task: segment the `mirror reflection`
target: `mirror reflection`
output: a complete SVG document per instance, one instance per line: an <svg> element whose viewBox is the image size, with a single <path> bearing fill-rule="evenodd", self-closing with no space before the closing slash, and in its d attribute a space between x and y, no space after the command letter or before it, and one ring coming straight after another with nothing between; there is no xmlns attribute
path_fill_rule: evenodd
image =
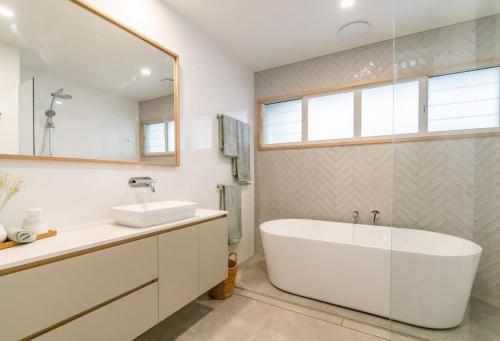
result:
<svg viewBox="0 0 500 341"><path fill-rule="evenodd" d="M11 0L2 2L3 11L0 17L0 72L2 79L0 86L0 154L91 159L100 160L148 162L176 165L176 138L175 58L156 47L70 1L50 0Z"/></svg>

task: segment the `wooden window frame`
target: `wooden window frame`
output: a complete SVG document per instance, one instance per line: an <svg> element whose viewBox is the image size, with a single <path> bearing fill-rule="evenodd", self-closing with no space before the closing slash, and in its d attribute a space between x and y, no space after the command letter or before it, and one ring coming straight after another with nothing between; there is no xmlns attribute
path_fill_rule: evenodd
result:
<svg viewBox="0 0 500 341"><path fill-rule="evenodd" d="M373 80L351 84L342 85L330 88L310 90L302 93L258 99L256 103L256 149L260 151L290 149L315 148L354 145L383 144L387 143L427 141L500 136L500 127L428 132L428 79L433 76L439 76L454 73L471 71L500 66L500 57L489 60L469 63L437 69L430 69L417 72L403 74L395 81L392 76L378 78ZM370 137L361 137L361 90L411 81L419 81L419 109L418 132L410 134L399 134ZM353 130L354 138L316 141L307 141L307 128L308 107L307 103L309 98L323 96L354 91L354 125ZM264 105L299 99L302 100L302 142L274 144L265 144L263 132L265 128L264 119Z"/></svg>

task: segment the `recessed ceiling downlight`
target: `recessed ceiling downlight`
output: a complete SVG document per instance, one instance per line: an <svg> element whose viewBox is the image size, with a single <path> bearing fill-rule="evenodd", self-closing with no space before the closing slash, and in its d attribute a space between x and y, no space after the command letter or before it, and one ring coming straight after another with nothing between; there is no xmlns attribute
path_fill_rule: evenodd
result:
<svg viewBox="0 0 500 341"><path fill-rule="evenodd" d="M14 12L8 8L4 7L0 7L0 15L1 15L8 18L13 18L14 16Z"/></svg>
<svg viewBox="0 0 500 341"><path fill-rule="evenodd" d="M147 68L142 68L140 71L143 76L150 76L151 74L151 70Z"/></svg>
<svg viewBox="0 0 500 341"><path fill-rule="evenodd" d="M342 0L340 4L342 8L348 8L353 6L354 4L354 0Z"/></svg>
<svg viewBox="0 0 500 341"><path fill-rule="evenodd" d="M359 38L360 37L364 34L368 33L370 31L370 27L371 27L370 23L366 21L356 21L345 24L338 30L338 36L343 39Z"/></svg>

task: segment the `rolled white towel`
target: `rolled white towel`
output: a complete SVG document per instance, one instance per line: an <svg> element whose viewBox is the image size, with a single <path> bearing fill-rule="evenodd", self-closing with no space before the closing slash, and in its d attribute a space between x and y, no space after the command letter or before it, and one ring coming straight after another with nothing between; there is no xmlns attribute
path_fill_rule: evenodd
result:
<svg viewBox="0 0 500 341"><path fill-rule="evenodd" d="M8 239L19 243L29 243L33 242L37 240L37 234L31 231L25 230L18 228L7 228L7 235Z"/></svg>

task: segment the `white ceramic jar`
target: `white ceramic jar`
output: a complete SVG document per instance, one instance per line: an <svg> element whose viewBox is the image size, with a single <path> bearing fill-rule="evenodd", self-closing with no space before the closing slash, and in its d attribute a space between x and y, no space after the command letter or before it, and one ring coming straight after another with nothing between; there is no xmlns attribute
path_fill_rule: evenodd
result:
<svg viewBox="0 0 500 341"><path fill-rule="evenodd" d="M32 209L25 209L26 216L23 221L22 229L34 232L36 235L48 232L48 225L44 218L43 214L43 210L39 208Z"/></svg>

